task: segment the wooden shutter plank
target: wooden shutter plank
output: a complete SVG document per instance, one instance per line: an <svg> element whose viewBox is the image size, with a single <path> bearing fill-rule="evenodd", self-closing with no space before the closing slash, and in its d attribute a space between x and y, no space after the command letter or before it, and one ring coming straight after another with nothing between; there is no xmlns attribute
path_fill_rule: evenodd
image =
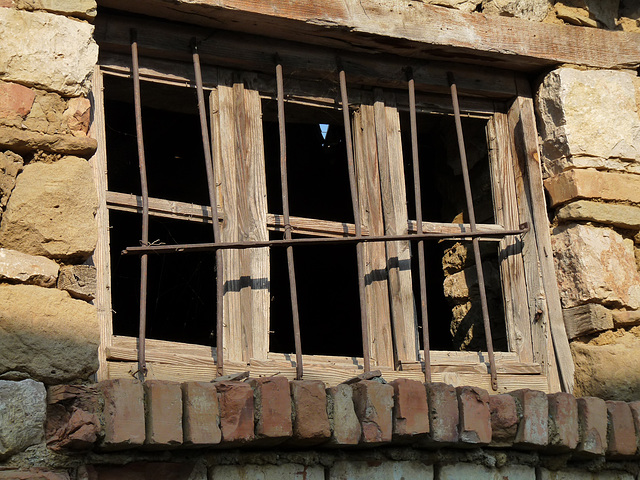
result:
<svg viewBox="0 0 640 480"><path fill-rule="evenodd" d="M216 180L223 216L221 232L222 241L268 240L266 223L266 184L261 119L261 108L259 95L256 91L245 89L243 83L233 83L230 75L220 72L218 88L211 93L212 133ZM223 304L225 358L234 361L247 361L251 358L266 359L268 347L269 299L269 253L267 248L239 250L224 250L223 257L224 297Z"/></svg>
<svg viewBox="0 0 640 480"><path fill-rule="evenodd" d="M560 376L560 380L563 391L572 392L574 384L574 366L564 323L551 245L550 229L542 180L542 174L533 102L529 86L524 78L517 77L518 88L521 93L514 102L512 108L513 114L517 119L514 132L522 156L527 184L531 197L531 205L532 227L537 247L541 273L542 286L545 293L546 307L550 324L553 351ZM550 375L557 372L551 371Z"/></svg>
<svg viewBox="0 0 640 480"><path fill-rule="evenodd" d="M384 234L389 235L400 235L408 233L408 219L399 114L392 96L384 98L381 91L377 90L374 106L375 124L380 180L380 187L384 217ZM416 336L417 320L413 294L411 267L411 254L409 241L386 242L386 252L391 314L393 325L397 357L400 362L418 361L419 347Z"/></svg>
<svg viewBox="0 0 640 480"><path fill-rule="evenodd" d="M499 261L502 284L507 334L510 348L519 354L521 361L526 362L533 361L531 326L527 302L527 291L523 259L521 252L522 243L520 237L510 236L500 240L499 251ZM496 222L507 229L517 229L520 223L513 168L513 159L506 115L502 113L496 113L487 126L491 172L494 192L494 210Z"/></svg>
<svg viewBox="0 0 640 480"><path fill-rule="evenodd" d="M367 229L371 235L384 235L384 225L376 143L374 106L362 105L359 111L354 113L354 143L358 198L362 227ZM384 243L377 242L364 244L365 296L369 329L371 364L378 366L394 366L393 348L390 321L390 311Z"/></svg>

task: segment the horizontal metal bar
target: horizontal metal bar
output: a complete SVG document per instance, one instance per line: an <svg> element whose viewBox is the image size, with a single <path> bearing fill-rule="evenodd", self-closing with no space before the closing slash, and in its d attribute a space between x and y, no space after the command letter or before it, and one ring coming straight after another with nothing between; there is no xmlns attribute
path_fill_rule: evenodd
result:
<svg viewBox="0 0 640 480"><path fill-rule="evenodd" d="M528 232L530 227L525 222L520 229L512 230L506 230L499 234L491 232L468 232L452 234L448 233L427 232L422 234L385 235L373 236L358 236L339 238L301 238L277 240L210 243L163 245L152 245L128 247L122 251L122 255L132 254L139 255L150 253L168 253L214 251L221 249L240 249L270 247L282 247L302 245L347 244L362 242L378 242L425 239L462 239L469 240L480 237L498 237L518 235Z"/></svg>

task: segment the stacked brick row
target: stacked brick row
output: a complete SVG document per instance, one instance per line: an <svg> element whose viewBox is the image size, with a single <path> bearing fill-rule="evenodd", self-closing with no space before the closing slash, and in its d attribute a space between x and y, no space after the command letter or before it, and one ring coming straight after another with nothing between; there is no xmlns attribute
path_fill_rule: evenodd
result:
<svg viewBox="0 0 640 480"><path fill-rule="evenodd" d="M414 380L399 379L387 384L376 380L363 380L351 385L343 384L326 389L321 381L288 381L285 377L274 376L235 382L207 383L193 382L181 384L161 381L112 380L91 386L56 386L49 389L46 433L48 447L54 450L96 450L202 448L283 446L370 447L388 444L408 444L421 448L492 446L544 451L548 453L572 453L577 456L605 456L612 459L632 458L637 455L640 444L640 402L605 401L594 397L578 398L566 393L546 394L540 391L524 390L493 396L476 387L455 387L441 383L423 384Z"/></svg>

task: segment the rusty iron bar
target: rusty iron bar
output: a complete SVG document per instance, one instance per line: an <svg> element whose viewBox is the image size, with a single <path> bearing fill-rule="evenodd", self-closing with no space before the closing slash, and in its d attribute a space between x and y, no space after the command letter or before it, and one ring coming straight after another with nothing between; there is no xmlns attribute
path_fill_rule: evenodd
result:
<svg viewBox="0 0 640 480"><path fill-rule="evenodd" d="M361 238L361 224L359 208L359 201L357 195L355 173L351 127L350 122L349 108L346 79L346 74L341 64L341 60L338 57L337 62L339 73L339 78L344 126L349 179L354 219L356 238ZM357 241L356 245L358 278L363 350L363 360L365 373L370 371L371 367L369 346L369 326L366 308L364 272L364 265L363 260L364 254L362 241Z"/></svg>
<svg viewBox="0 0 640 480"><path fill-rule="evenodd" d="M386 235L372 236L330 237L297 238L278 240L252 241L245 241L210 243L163 245L153 245L128 247L120 253L124 255L130 254L139 255L147 253L157 253L161 254L170 253L190 252L213 251L219 249L238 249L272 247L286 247L292 245L301 245L345 244L428 239L464 239L501 237L516 235L520 235L529 231L529 224L523 223L520 229L505 230L500 233L475 231L475 232L448 233L428 232L421 234Z"/></svg>
<svg viewBox="0 0 640 480"><path fill-rule="evenodd" d="M280 162L281 184L284 224L284 238L288 240L292 238L289 212L287 162L286 131L285 124L284 101L283 70L280 58L276 54L276 72L277 94L278 118L280 146ZM294 264L293 249L292 245L288 245L286 249L291 301L294 336L294 344L296 359L296 379L301 380L303 376L302 352L299 313L296 281Z"/></svg>
<svg viewBox="0 0 640 480"><path fill-rule="evenodd" d="M137 35L136 29L130 29L133 80L134 88L134 105L137 143L142 199L142 232L141 245L146 247L149 243L149 199L143 136L141 106L141 101ZM137 375L140 381L144 381L147 374L146 357L146 347L147 299L148 267L148 255L141 255L140 297L139 333L138 344L138 368Z"/></svg>
<svg viewBox="0 0 640 480"><path fill-rule="evenodd" d="M476 231L476 222L470 183L468 167L462 127L460 110L458 100L457 88L454 76L452 72L448 72L447 75L450 87L455 119L456 130L460 156L470 227L472 232ZM495 359L494 355L490 321L487 304L485 283L481 260L479 245L479 241L477 237L473 237L472 242L476 266L479 287L481 304L487 349L491 372L491 382L494 392L498 389Z"/></svg>
<svg viewBox="0 0 640 480"><path fill-rule="evenodd" d="M417 232L422 232L422 208L418 146L415 89L415 83L411 66L407 70L409 98L411 143L414 185L415 206L416 214ZM425 382L431 382L430 343L427 304L426 275L424 247L424 241L421 239L417 241L420 290L420 295L422 322L422 329L425 369Z"/></svg>
<svg viewBox="0 0 640 480"><path fill-rule="evenodd" d="M213 212L217 212L217 199L212 157L212 145L209 138L209 129L207 119L199 54L196 39L194 38L191 43L199 113L205 161L208 189L210 204ZM216 364L217 376L222 376L224 371L223 336L223 290L224 284L222 250L216 250ZM215 219L217 221L212 221L214 242L221 243L221 236L219 222Z"/></svg>

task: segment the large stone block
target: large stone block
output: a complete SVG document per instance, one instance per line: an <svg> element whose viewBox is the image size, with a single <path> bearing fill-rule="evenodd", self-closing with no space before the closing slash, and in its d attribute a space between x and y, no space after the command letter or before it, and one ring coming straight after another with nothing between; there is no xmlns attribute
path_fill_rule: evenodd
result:
<svg viewBox="0 0 640 480"><path fill-rule="evenodd" d="M48 383L63 383L86 379L98 369L97 349L99 342L99 329L96 308L82 301L73 299L64 291L27 285L0 285L0 377L8 379L16 379L29 377Z"/></svg>
<svg viewBox="0 0 640 480"><path fill-rule="evenodd" d="M321 465L313 466L307 466L299 464L265 465L257 465L249 464L247 465L230 465L216 466L211 469L210 479L241 480L259 479L264 480L279 480L283 479L298 480L325 480L324 469Z"/></svg>
<svg viewBox="0 0 640 480"><path fill-rule="evenodd" d="M502 480L506 479L513 480L536 480L535 468L527 466L513 465L500 468L489 468L482 465L472 464L458 463L454 465L445 465L440 469L439 480L457 480L462 479L485 480Z"/></svg>
<svg viewBox="0 0 640 480"><path fill-rule="evenodd" d="M54 13L81 18L87 20L91 20L95 18L97 11L96 0L74 0L72 3L67 0L15 0L16 8L30 11L39 10L43 10Z"/></svg>
<svg viewBox="0 0 640 480"><path fill-rule="evenodd" d="M634 74L618 71L584 71L563 67L550 72L545 78L537 94L537 104L540 120L545 166L556 171L572 167L575 158L594 157L601 159L622 159L634 165L640 163L640 119L638 115L634 84ZM559 162L561 167L553 165Z"/></svg>
<svg viewBox="0 0 640 480"><path fill-rule="evenodd" d="M97 228L95 217L97 206L97 196L91 168L87 161L77 157L65 157L53 164L35 163L26 166L18 177L0 227L0 245L31 254L66 260L85 259L94 251L97 240Z"/></svg>
<svg viewBox="0 0 640 480"><path fill-rule="evenodd" d="M560 0L555 5L558 18L560 18L573 25L596 27L605 27L609 29L615 29L620 0Z"/></svg>
<svg viewBox="0 0 640 480"><path fill-rule="evenodd" d="M613 204L584 200L580 200L563 206L556 214L556 218L563 222L592 222L620 227L622 228L640 230L640 207L634 206Z"/></svg>
<svg viewBox="0 0 640 480"><path fill-rule="evenodd" d="M544 20L552 9L553 2L550 0L483 0L482 5L483 13L491 15L497 15L522 18L527 20L540 22Z"/></svg>
<svg viewBox="0 0 640 480"><path fill-rule="evenodd" d="M6 458L13 454L21 451L32 445L39 443L44 439L44 425L46 414L46 393L44 385L32 380L25 380L18 382L0 380L0 459Z"/></svg>
<svg viewBox="0 0 640 480"><path fill-rule="evenodd" d="M640 398L640 371L638 367L640 363L640 327L635 327L628 331L622 330L605 332L588 343L572 342L571 349L576 367L575 374L575 395L580 396L592 396L610 400L618 400L631 401Z"/></svg>
<svg viewBox="0 0 640 480"><path fill-rule="evenodd" d="M21 283L31 284L46 287L50 287L55 286L58 275L59 267L57 263L45 257L26 254L15 250L0 248L0 280Z"/></svg>
<svg viewBox="0 0 640 480"><path fill-rule="evenodd" d="M611 229L575 224L569 224L555 229L552 236L552 243L562 304L566 308L587 303L599 303L613 307L624 307L634 309L640 307L640 275L637 270L633 248L633 241L624 239L621 235Z"/></svg>
<svg viewBox="0 0 640 480"><path fill-rule="evenodd" d="M604 471L590 472L586 470L570 469L571 470L552 471L542 468L541 467L537 480L634 480L634 475L623 471Z"/></svg>
<svg viewBox="0 0 640 480"><path fill-rule="evenodd" d="M552 207L560 204L579 199L597 199L607 201L612 201L640 203L640 175L615 172L605 172L591 168L581 168L563 172L548 178L544 181L544 185L549 194Z"/></svg>
<svg viewBox="0 0 640 480"><path fill-rule="evenodd" d="M93 26L84 22L80 22L58 15L42 12L27 12L3 7L0 11L0 36L3 40L0 44L0 79L38 87L68 96L77 96L88 91L90 77L97 61L98 47L93 38Z"/></svg>
<svg viewBox="0 0 640 480"><path fill-rule="evenodd" d="M416 461L389 461L383 462L377 461L373 462L361 461L339 461L334 464L330 471L328 480L376 480L399 479L409 479L432 480L434 476L433 466Z"/></svg>

